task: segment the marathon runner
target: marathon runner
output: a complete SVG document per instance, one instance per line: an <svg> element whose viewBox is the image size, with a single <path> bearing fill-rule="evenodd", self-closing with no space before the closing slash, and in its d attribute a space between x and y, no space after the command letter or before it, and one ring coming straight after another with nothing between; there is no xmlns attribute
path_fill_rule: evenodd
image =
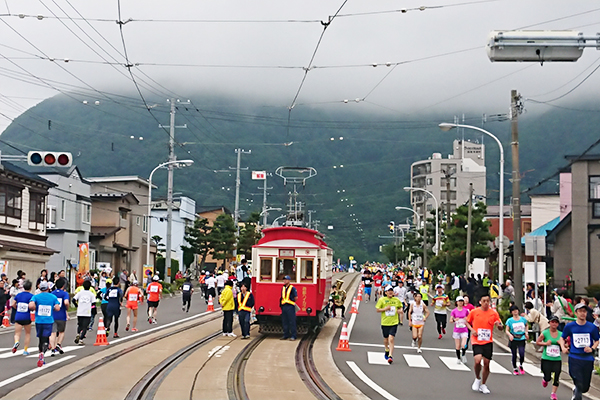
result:
<svg viewBox="0 0 600 400"><path fill-rule="evenodd" d="M153 278L153 282L148 285L147 290L148 316L148 322L151 324L156 324L157 322L156 317L157 313L157 309L161 298L163 289L161 284L159 282L159 278L157 274ZM209 293L214 293L214 285L211 292L209 287Z"/></svg>
<svg viewBox="0 0 600 400"><path fill-rule="evenodd" d="M559 325L559 316L552 316L549 321L550 327L542 332L537 339L536 344L543 347L543 354L541 360L541 369L544 376L542 380L542 385L545 389L552 378L552 373L554 373L554 378L552 386L552 391L550 396L551 400L557 400L557 396L556 393L558 388L562 364L561 353L561 342L563 342L562 346L564 346L564 341L561 336L562 332L557 329Z"/></svg>
<svg viewBox="0 0 600 400"><path fill-rule="evenodd" d="M362 278L364 286L364 291L366 300L364 301L368 302L371 298L371 296L373 281L371 276L371 272L367 270L366 275Z"/></svg>
<svg viewBox="0 0 600 400"><path fill-rule="evenodd" d="M454 323L453 338L455 341L455 347L458 363L466 364L467 362L466 356L467 342L469 334L469 330L467 326L466 319L469 313L468 309L464 308L465 299L461 296L456 297L456 308L451 313L451 322Z"/></svg>
<svg viewBox="0 0 600 400"><path fill-rule="evenodd" d="M490 371L490 363L493 353L493 337L492 332L495 325L501 332L503 325L497 312L490 307L490 299L489 294L481 297L480 302L480 306L469 313L467 317L467 326L471 333L473 344L474 364L475 380L472 385L472 390L481 392L485 394L491 394L486 384ZM481 363L483 360L483 368Z"/></svg>
<svg viewBox="0 0 600 400"><path fill-rule="evenodd" d="M516 305L512 305L509 310L513 316L506 321L506 332L509 339L509 345L512 355L513 375L524 375L525 373L523 366L525 355L525 349L526 341L529 339L527 326L527 320L523 317L520 316L519 309ZM519 368L517 368L517 350L519 354Z"/></svg>
<svg viewBox="0 0 600 400"><path fill-rule="evenodd" d="M382 290L382 283L383 279L381 271L378 271L373 278L375 291L375 300L377 301L379 297L383 295Z"/></svg>
<svg viewBox="0 0 600 400"><path fill-rule="evenodd" d="M417 353L422 353L421 349L423 337L424 325L429 315L429 310L422 300L422 295L417 291L414 295L414 302L409 309L409 324L412 328L412 341L411 346L413 347L417 346Z"/></svg>
<svg viewBox="0 0 600 400"><path fill-rule="evenodd" d="M82 346L85 344L84 341L90 322L92 314L92 307L96 300L96 296L89 280L85 280L82 285L73 298L74 303L77 307L77 319L78 321L77 334L74 340L75 343Z"/></svg>
<svg viewBox="0 0 600 400"><path fill-rule="evenodd" d="M132 332L138 332L137 325L138 305L141 300L143 300L143 295L141 291L138 287L138 281L134 280L131 286L129 286L124 295L124 298L126 302L127 313L126 320L126 325L125 330L128 331L130 327L131 315L133 313L133 325Z"/></svg>
<svg viewBox="0 0 600 400"><path fill-rule="evenodd" d="M14 314L15 322L14 345L12 349L12 353L16 353L20 343L21 331L25 330L24 350L22 354L26 356L29 355L28 349L30 342L32 322L29 307L30 300L34 296L30 293L32 286L32 282L26 279L23 284L23 291L17 294L12 301L12 313Z"/></svg>
<svg viewBox="0 0 600 400"><path fill-rule="evenodd" d="M426 281L427 280L423 280L420 285L418 289L421 294L423 302L427 307L429 304L429 298L428 296L429 286Z"/></svg>
<svg viewBox="0 0 600 400"><path fill-rule="evenodd" d="M394 287L393 292L394 290L394 296L398 298L402 304L402 311L399 315L399 324L403 326L404 312L407 312L406 297L407 291L406 286L405 288L403 282L404 281L400 280L398 282L398 286Z"/></svg>
<svg viewBox="0 0 600 400"><path fill-rule="evenodd" d="M35 312L36 329L39 342L38 346L39 352L39 356L37 364L38 367L42 367L45 363L45 353L49 347L49 339L51 335L54 321L53 315L53 311L60 311L60 302L56 296L48 292L49 289L48 282L42 280L39 285L40 293L33 296L29 303L29 309Z"/></svg>
<svg viewBox="0 0 600 400"><path fill-rule="evenodd" d="M393 363L394 339L397 332L397 328L399 321L398 314L402 313L402 304L398 298L394 296L394 292L392 286L388 285L385 289L386 296L382 297L377 301L376 308L377 312L381 314L381 326L384 339L385 357L389 364Z"/></svg>
<svg viewBox="0 0 600 400"><path fill-rule="evenodd" d="M438 339L442 339L443 334L446 335L447 315L447 307L450 301L447 295L443 293L444 287L439 283L436 287L436 292L432 299L434 306L434 313L438 334Z"/></svg>
<svg viewBox="0 0 600 400"><path fill-rule="evenodd" d="M189 309L191 305L191 297L193 293L194 290L191 283L191 278L187 277L182 286L182 300L183 304L182 307L182 311L189 312ZM187 303L187 307L186 309L186 305Z"/></svg>
<svg viewBox="0 0 600 400"><path fill-rule="evenodd" d="M121 312L120 308L123 297L123 293L119 285L120 281L119 277L115 276L112 281L112 286L107 288L104 297L108 302L107 307L107 324L106 322L107 333L110 329L111 324L114 318L114 330L113 337L118 339L119 335L118 334L119 320Z"/></svg>

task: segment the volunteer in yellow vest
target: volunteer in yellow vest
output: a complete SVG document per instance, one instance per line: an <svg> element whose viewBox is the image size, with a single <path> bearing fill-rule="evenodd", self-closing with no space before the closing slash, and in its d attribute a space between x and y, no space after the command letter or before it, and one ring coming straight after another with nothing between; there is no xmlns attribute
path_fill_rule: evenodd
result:
<svg viewBox="0 0 600 400"><path fill-rule="evenodd" d="M241 329L242 339L250 339L250 320L252 307L254 306L254 299L252 294L247 286L248 282L244 281L240 287L240 291L237 295L236 302L236 307L238 311L238 317Z"/></svg>
<svg viewBox="0 0 600 400"><path fill-rule="evenodd" d="M223 324L222 328L223 336L227 336L236 337L232 330L234 311L235 313L235 304L232 289L233 282L231 280L227 280L225 283L224 289L222 290L219 298L219 302L221 306L224 313Z"/></svg>
<svg viewBox="0 0 600 400"><path fill-rule="evenodd" d="M429 290L429 286L426 282L426 280L423 280L421 285L419 287L419 292L420 292L422 296L422 300L425 305L428 306L429 304L428 299L429 301L428 292Z"/></svg>
<svg viewBox="0 0 600 400"><path fill-rule="evenodd" d="M495 281L493 282L492 282L489 288L489 293L491 301L492 307L496 309L498 301L500 294L500 290L498 285Z"/></svg>
<svg viewBox="0 0 600 400"><path fill-rule="evenodd" d="M296 309L297 291L290 283L291 277L286 275L283 280L284 284L281 294L280 301L280 305L282 312L281 316L283 331L283 336L280 340L296 340L297 335L296 326Z"/></svg>

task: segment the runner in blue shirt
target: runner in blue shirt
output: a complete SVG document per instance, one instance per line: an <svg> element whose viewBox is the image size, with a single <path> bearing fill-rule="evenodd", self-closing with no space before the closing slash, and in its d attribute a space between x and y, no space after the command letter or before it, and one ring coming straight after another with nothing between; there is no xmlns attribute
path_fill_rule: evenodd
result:
<svg viewBox="0 0 600 400"><path fill-rule="evenodd" d="M29 355L28 349L31 335L31 317L29 309L29 305L30 301L33 296L30 292L32 288L32 281L26 280L23 284L24 291L20 292L13 298L12 305L12 309L14 310L15 330L14 338L15 342L11 353L16 353L20 343L21 331L25 329L25 337L23 355Z"/></svg>
<svg viewBox="0 0 600 400"><path fill-rule="evenodd" d="M119 338L118 331L119 323L119 319L121 312L120 308L123 297L123 293L119 285L120 280L116 275L112 282L112 286L106 288L106 292L102 298L108 301L106 308L107 320L106 326L108 335L113 318L115 322L115 328L113 336L115 338Z"/></svg>
<svg viewBox="0 0 600 400"><path fill-rule="evenodd" d="M32 297L29 304L29 310L35 310L37 336L39 339L38 349L39 347L39 358L37 363L38 367L42 367L45 363L44 353L49 348L49 339L52 333L52 327L54 322L53 311L60 311L60 302L56 296L48 292L48 283L45 281L41 281L39 285L40 293Z"/></svg>
<svg viewBox="0 0 600 400"><path fill-rule="evenodd" d="M53 332L50 339L51 356L55 356L56 352L63 354L62 344L65 334L67 317L67 313L70 303L70 298L69 294L63 290L65 287L67 282L65 278L60 278L56 281L55 286L56 290L51 293L56 296L61 304L60 310L53 312L54 323L53 328Z"/></svg>
<svg viewBox="0 0 600 400"><path fill-rule="evenodd" d="M575 306L575 312L577 320L566 325L562 333L563 341L559 342L564 353L569 352L568 362L569 364L569 373L575 386L573 390L573 399L578 400L582 400L582 394L589 390L594 364L594 350L597 349L600 342L600 334L597 327L593 324L586 321L587 313L587 309L585 303L580 303ZM564 343L569 337L570 341L569 347Z"/></svg>
<svg viewBox="0 0 600 400"><path fill-rule="evenodd" d="M525 356L525 349L526 341L529 339L528 334L528 327L527 320L519 315L519 308L514 305L509 308L512 315L513 316L506 321L506 332L509 339L509 346L512 353L513 375L525 374L523 367ZM519 354L519 367L517 370L517 351Z"/></svg>

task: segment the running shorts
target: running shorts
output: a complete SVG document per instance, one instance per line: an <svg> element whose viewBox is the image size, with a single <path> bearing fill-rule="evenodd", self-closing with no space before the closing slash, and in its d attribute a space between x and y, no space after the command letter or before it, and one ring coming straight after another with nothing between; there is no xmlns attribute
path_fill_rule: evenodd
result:
<svg viewBox="0 0 600 400"><path fill-rule="evenodd" d="M473 344L472 347L474 356L478 355L482 355L486 359L490 360L492 359L493 349L493 343L490 342L483 345L481 345Z"/></svg>
<svg viewBox="0 0 600 400"><path fill-rule="evenodd" d="M60 333L61 333L65 332L66 326L66 320L55 320L53 326L53 332Z"/></svg>
<svg viewBox="0 0 600 400"><path fill-rule="evenodd" d="M372 287L365 287L364 290L365 294L370 295L371 295L371 293Z"/></svg>
<svg viewBox="0 0 600 400"><path fill-rule="evenodd" d="M41 324L37 323L36 325L37 337L50 337L52 333L53 324L51 323L45 324Z"/></svg>
<svg viewBox="0 0 600 400"><path fill-rule="evenodd" d="M390 336L395 336L397 332L397 326L399 325L394 325L390 326L382 326L382 333L384 338L388 338Z"/></svg>
<svg viewBox="0 0 600 400"><path fill-rule="evenodd" d="M14 322L18 324L20 325L23 326L31 325L31 320L18 320Z"/></svg>
<svg viewBox="0 0 600 400"><path fill-rule="evenodd" d="M453 332L453 336L452 334L453 339L459 339L468 338L469 336L469 332Z"/></svg>
<svg viewBox="0 0 600 400"><path fill-rule="evenodd" d="M417 325L413 324L412 327L418 329L423 327L425 325Z"/></svg>
<svg viewBox="0 0 600 400"><path fill-rule="evenodd" d="M158 307L159 303L159 301L148 301L147 304L148 302L148 307L154 307L154 308Z"/></svg>

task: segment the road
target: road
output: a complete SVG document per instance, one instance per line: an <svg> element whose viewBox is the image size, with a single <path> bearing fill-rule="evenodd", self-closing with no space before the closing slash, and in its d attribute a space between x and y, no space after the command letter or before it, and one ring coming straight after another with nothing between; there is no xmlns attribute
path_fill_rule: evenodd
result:
<svg viewBox="0 0 600 400"><path fill-rule="evenodd" d="M38 355L37 345L38 341L35 335L35 327L32 327L32 337L29 350L31 355L26 357L22 355L24 331L21 338L21 345L18 352L14 354L10 351L14 343L14 328L0 330L0 377L0 397L4 396L28 379L52 372L56 368L91 354L102 351L108 347L92 346L96 338L96 330L98 323L98 315L93 331L88 332L85 346L75 345L73 341L76 334L77 318L73 315L67 323L66 335L63 344L65 354L51 357L46 353L46 366L40 369L36 366ZM130 340L135 337L139 337L163 328L193 318L206 311L206 303L199 293L199 287L192 297L192 304L189 314L181 310L181 295L167 296L161 301L158 311L158 324L150 325L145 318L146 312L146 302L140 305L138 324L139 333L125 332L126 318L126 309L122 309L119 332L120 338L112 339L112 331L108 341L112 344Z"/></svg>
<svg viewBox="0 0 600 400"><path fill-rule="evenodd" d="M439 341L433 315L427 320L424 332L423 354L417 354L415 349L411 347L411 334L407 325L399 326L394 351L394 364L388 365L383 356L383 341L380 325L380 316L375 309L375 303L362 301L350 334L350 344L351 352L339 352L335 350L337 343L333 343L332 351L336 365L348 379L370 398L376 400L419 399L459 398L463 400L482 398L483 394L470 390L474 379L472 352L467 352L468 360L467 365L458 365L455 358L454 341L451 336L452 327L449 323L446 335ZM487 383L492 395L497 398L548 399L550 394L550 388L542 389L539 366L526 361L526 375L512 376L511 354L494 345L493 369ZM558 399L571 398L571 390L564 385L559 385ZM568 378L567 364L563 363L562 377ZM429 307L432 314L434 307Z"/></svg>

